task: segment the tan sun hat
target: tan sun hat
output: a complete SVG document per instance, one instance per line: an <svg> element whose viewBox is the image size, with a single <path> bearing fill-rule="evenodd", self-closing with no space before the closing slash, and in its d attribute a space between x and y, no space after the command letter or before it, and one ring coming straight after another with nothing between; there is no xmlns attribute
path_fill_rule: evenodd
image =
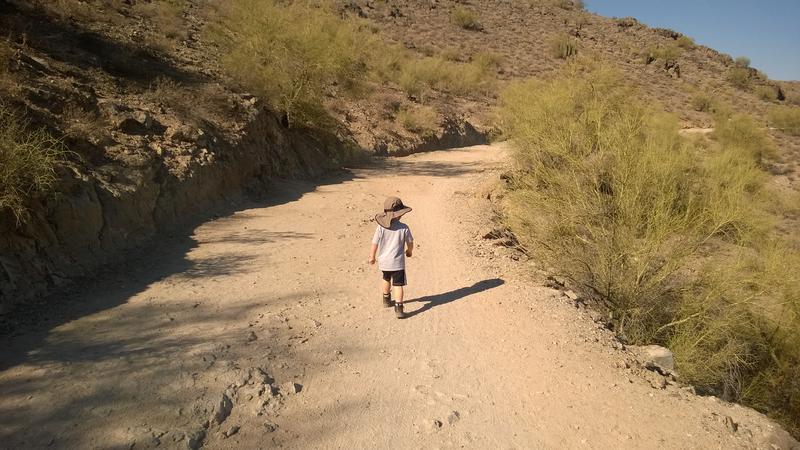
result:
<svg viewBox="0 0 800 450"><path fill-rule="evenodd" d="M390 228L392 220L398 218L412 210L411 208L405 206L400 198L396 197L388 197L384 202L384 212L375 216L376 223L385 228Z"/></svg>

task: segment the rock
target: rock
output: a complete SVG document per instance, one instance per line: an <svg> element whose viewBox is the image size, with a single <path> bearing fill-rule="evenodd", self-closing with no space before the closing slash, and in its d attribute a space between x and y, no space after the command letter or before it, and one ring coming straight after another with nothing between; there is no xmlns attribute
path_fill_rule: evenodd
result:
<svg viewBox="0 0 800 450"><path fill-rule="evenodd" d="M568 297L570 299L574 301L576 301L580 298L578 294L571 290L568 290L564 292L564 295Z"/></svg>
<svg viewBox="0 0 800 450"><path fill-rule="evenodd" d="M230 414L233 406L231 399L226 394L222 394L221 398L218 404L215 409L214 417L214 421L218 424L222 424L225 420Z"/></svg>
<svg viewBox="0 0 800 450"><path fill-rule="evenodd" d="M656 345L650 345L646 346L637 346L631 347L639 356L646 369L658 371L664 375L674 372L674 357L672 352L667 348Z"/></svg>
<svg viewBox="0 0 800 450"><path fill-rule="evenodd" d="M280 391L285 395L290 395L300 393L302 389L302 385L298 383L292 382L286 382L281 385Z"/></svg>
<svg viewBox="0 0 800 450"><path fill-rule="evenodd" d="M187 434L186 439L187 448L191 450L196 450L202 447L206 434L204 429L200 429L191 432Z"/></svg>
<svg viewBox="0 0 800 450"><path fill-rule="evenodd" d="M250 381L254 384L268 385L274 381L268 374L265 370L261 368L256 367L250 369Z"/></svg>
<svg viewBox="0 0 800 450"><path fill-rule="evenodd" d="M451 412L447 417L447 421L449 425L453 425L454 424L460 420L460 413L457 411L451 411Z"/></svg>
<svg viewBox="0 0 800 450"><path fill-rule="evenodd" d="M724 423L729 430L733 433L737 433L739 425L729 416L724 416Z"/></svg>
<svg viewBox="0 0 800 450"><path fill-rule="evenodd" d="M240 427L237 425L231 427L223 433L223 436L227 438L236 434L240 431Z"/></svg>
<svg viewBox="0 0 800 450"><path fill-rule="evenodd" d="M266 433L270 433L274 432L277 428L274 424L270 423L265 423L264 425L264 429Z"/></svg>
<svg viewBox="0 0 800 450"><path fill-rule="evenodd" d="M429 432L434 432L438 431L442 428L443 424L444 423L437 419L434 419L434 420L427 423L427 428Z"/></svg>
<svg viewBox="0 0 800 450"><path fill-rule="evenodd" d="M250 331L247 336L247 342L252 342L258 339L257 335L252 331Z"/></svg>

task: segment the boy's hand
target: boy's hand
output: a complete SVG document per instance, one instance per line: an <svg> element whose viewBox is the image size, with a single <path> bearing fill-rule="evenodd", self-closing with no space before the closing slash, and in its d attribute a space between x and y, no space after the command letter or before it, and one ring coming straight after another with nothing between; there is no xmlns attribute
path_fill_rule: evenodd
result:
<svg viewBox="0 0 800 450"><path fill-rule="evenodd" d="M410 250L406 250L406 256L410 258L411 256L412 258L412 250L408 249Z"/></svg>
<svg viewBox="0 0 800 450"><path fill-rule="evenodd" d="M373 257L371 257L368 259L368 263L371 265L374 265L376 261L377 260Z"/></svg>

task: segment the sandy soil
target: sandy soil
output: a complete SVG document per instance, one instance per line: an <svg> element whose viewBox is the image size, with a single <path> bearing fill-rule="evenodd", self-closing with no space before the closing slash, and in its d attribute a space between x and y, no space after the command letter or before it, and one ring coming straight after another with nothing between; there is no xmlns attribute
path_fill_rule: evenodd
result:
<svg viewBox="0 0 800 450"><path fill-rule="evenodd" d="M146 255L133 259L129 269L111 272L57 306L23 332L3 338L0 361L0 448L10 448L245 448L790 448L793 442L777 426L753 410L696 395L641 368L583 308L577 308L560 291L538 285L527 275L530 262L482 237L490 227L486 192L498 179L504 148L483 146L390 159L371 168L355 170L317 186L293 181L276 184L270 204L254 204L201 225L189 236L173 236ZM399 320L380 304L377 268L366 264L374 216L386 195L398 195L415 210L405 217L415 236L417 249L409 264L408 319Z"/></svg>

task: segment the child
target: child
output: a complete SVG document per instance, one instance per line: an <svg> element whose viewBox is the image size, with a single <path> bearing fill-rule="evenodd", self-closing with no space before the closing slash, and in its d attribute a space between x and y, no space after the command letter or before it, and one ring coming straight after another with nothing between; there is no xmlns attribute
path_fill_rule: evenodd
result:
<svg viewBox="0 0 800 450"><path fill-rule="evenodd" d="M413 252L413 238L409 227L398 220L401 216L411 211L411 208L405 206L398 197L388 197L384 203L384 212L375 216L375 220L379 225L374 233L369 260L369 264L374 264L377 256L379 269L383 274L382 290L384 307L390 307L394 305L395 314L398 319L405 318L403 307L403 287L406 283L405 266L405 257L411 257ZM391 291L394 285L396 302L392 302Z"/></svg>

